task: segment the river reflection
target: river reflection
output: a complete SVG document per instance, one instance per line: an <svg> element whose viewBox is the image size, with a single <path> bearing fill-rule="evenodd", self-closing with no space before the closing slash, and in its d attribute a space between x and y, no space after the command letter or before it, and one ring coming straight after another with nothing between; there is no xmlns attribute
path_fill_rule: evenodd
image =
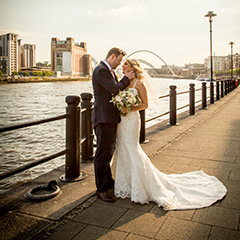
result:
<svg viewBox="0 0 240 240"><path fill-rule="evenodd" d="M91 81L75 81L71 82L28 83L14 84L8 84L0 85L0 95L1 99L0 112L0 126L3 126L48 118L64 114L66 106L65 98L69 95L79 95L84 92L92 92L92 86ZM65 149L65 119L56 121L0 134L0 157L1 161L0 170L0 174L25 164L31 161L36 160ZM10 189L16 185L38 176L64 164L65 158L66 157L62 156L28 170L7 179L0 181L0 193ZM176 85L178 92L189 90L189 83L196 83L196 88L200 88L201 83L193 80L153 79L157 92L160 96L168 94L170 85ZM146 119L168 111L168 107L169 98L161 99L159 109L146 109ZM178 96L178 107L188 104L188 94ZM155 122L150 122L147 126L154 124L161 120L155 120ZM201 99L198 93L196 100Z"/></svg>

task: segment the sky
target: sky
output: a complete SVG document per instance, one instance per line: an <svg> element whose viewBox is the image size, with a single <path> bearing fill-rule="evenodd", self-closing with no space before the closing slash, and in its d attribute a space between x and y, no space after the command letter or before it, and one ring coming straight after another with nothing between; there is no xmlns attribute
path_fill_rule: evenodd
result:
<svg viewBox="0 0 240 240"><path fill-rule="evenodd" d="M209 11L212 11L218 15L213 18L212 27L213 31L212 35L213 39L212 43L213 55L220 56L225 56L231 53L231 49L229 42L234 41L233 50L234 53L240 53L240 0L123 0L119 1L109 0L68 0L0 0L0 34L15 33L19 35L19 39L22 39L22 44L27 43L36 44L37 48L36 61L50 61L51 42L51 38L56 37L63 41L68 37L73 37L75 42L79 43L82 42L87 42L87 52L93 56L97 61L103 60L111 47L118 47L123 49L129 54L139 50L147 50L153 52L162 58L167 64L172 65L183 66L189 63L204 63L204 59L210 55L210 26L208 18L203 16ZM154 55L147 53L139 53L132 57L144 59L152 64L156 67L160 67L163 63Z"/></svg>

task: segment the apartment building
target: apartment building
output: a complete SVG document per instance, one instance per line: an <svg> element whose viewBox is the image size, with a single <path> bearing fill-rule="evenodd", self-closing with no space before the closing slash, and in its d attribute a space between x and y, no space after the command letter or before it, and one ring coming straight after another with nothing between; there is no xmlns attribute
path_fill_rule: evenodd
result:
<svg viewBox="0 0 240 240"><path fill-rule="evenodd" d="M87 44L83 42L79 43L74 43L74 38L70 37L67 37L66 40L60 40L57 38L52 38L51 43L51 70L56 72L61 73L61 75L74 77L83 76L87 76L91 75L92 69L92 59L91 55L87 54Z"/></svg>
<svg viewBox="0 0 240 240"><path fill-rule="evenodd" d="M18 35L13 33L6 33L8 34L0 35L0 56L7 57L7 63L8 67L7 72L8 75L11 75L13 71L18 71L19 68L18 63Z"/></svg>
<svg viewBox="0 0 240 240"><path fill-rule="evenodd" d="M21 46L21 54L20 52L21 60L21 66L22 68L26 68L35 67L36 65L36 45L32 44L25 44Z"/></svg>
<svg viewBox="0 0 240 240"><path fill-rule="evenodd" d="M226 70L231 68L230 61L230 56L212 56L212 70L214 71L218 71L218 72ZM210 67L211 62L210 61L210 57L209 57L205 59L205 64L207 65L207 69L210 70L211 66Z"/></svg>

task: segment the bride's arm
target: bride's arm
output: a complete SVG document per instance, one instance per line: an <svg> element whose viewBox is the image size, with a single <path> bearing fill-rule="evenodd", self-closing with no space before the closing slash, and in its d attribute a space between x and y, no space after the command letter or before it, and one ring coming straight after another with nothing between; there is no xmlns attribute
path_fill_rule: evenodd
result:
<svg viewBox="0 0 240 240"><path fill-rule="evenodd" d="M143 110L148 108L148 100L147 91L145 85L142 83L144 82L138 81L136 85L136 88L138 91L139 96L141 100L141 104L139 105L138 105L131 107L131 111L138 111Z"/></svg>

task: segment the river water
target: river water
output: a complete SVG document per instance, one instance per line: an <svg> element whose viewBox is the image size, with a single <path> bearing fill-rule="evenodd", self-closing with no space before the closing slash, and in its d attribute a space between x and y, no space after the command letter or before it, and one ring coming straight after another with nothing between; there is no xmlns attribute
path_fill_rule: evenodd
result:
<svg viewBox="0 0 240 240"><path fill-rule="evenodd" d="M60 115L65 114L66 105L65 98L69 95L79 95L84 92L93 92L91 81L73 81L71 82L57 82L35 83L5 84L0 85L0 97L1 101L0 110L0 127L4 126L38 120L53 117ZM65 119L3 133L0 134L0 173L3 173L32 161L36 160L65 149ZM65 157L62 156L11 177L5 179L0 181L0 193L4 192L15 186L23 183L58 167L65 163ZM195 89L201 88L201 82L193 80L178 80L156 78L152 80L158 96L169 95L169 85L177 85L177 92L189 91L189 83L195 83ZM146 110L146 120L154 116L169 111L169 98L164 98L159 100L160 102L159 109L152 109L150 108ZM189 98L189 94L182 94L177 97L177 108L188 104ZM168 118L168 115L160 119L147 123L147 127ZM197 91L195 101L201 99L201 91Z"/></svg>

